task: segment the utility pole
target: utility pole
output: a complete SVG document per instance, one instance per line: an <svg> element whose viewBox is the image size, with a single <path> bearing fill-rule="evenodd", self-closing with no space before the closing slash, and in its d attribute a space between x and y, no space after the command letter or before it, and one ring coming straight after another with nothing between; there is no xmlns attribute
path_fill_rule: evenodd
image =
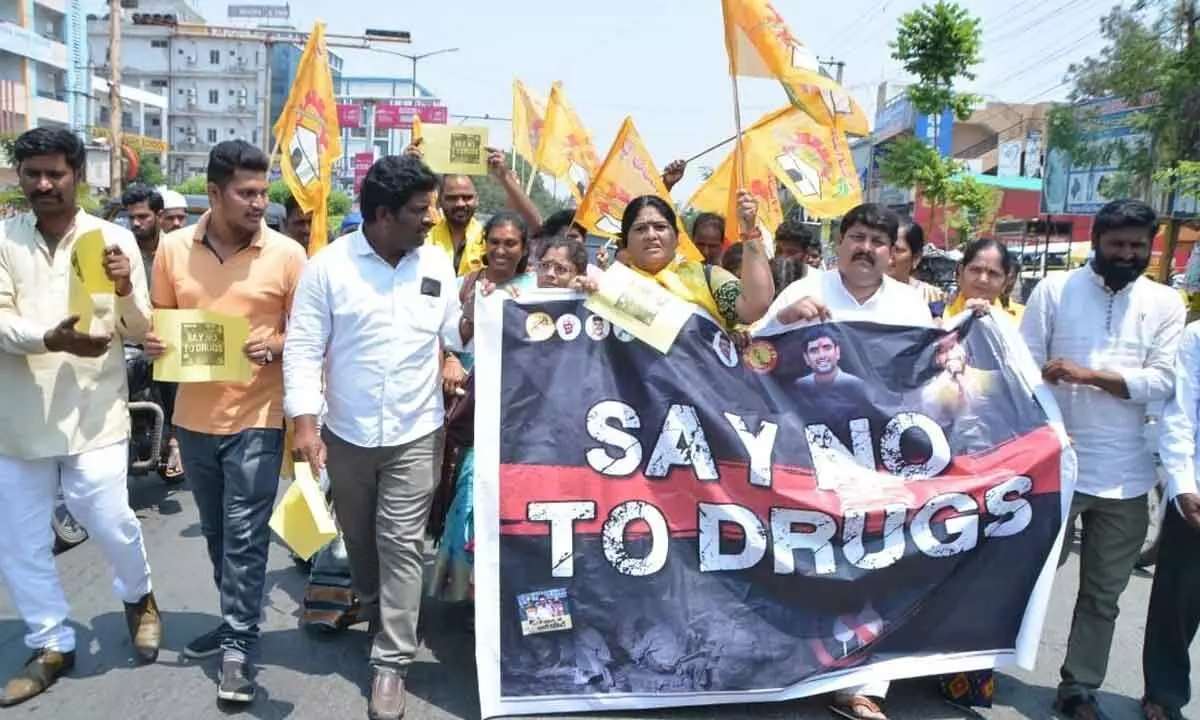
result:
<svg viewBox="0 0 1200 720"><path fill-rule="evenodd" d="M840 84L842 83L844 75L845 63L844 61L833 59L819 61L819 65L822 67L833 66L835 69L835 74L834 79Z"/></svg>
<svg viewBox="0 0 1200 720"><path fill-rule="evenodd" d="M121 19L122 13L121 0L109 0L110 32L109 66L110 122L110 185L109 192L110 198L120 198L123 176L121 159L123 110L120 87L122 82L121 63Z"/></svg>

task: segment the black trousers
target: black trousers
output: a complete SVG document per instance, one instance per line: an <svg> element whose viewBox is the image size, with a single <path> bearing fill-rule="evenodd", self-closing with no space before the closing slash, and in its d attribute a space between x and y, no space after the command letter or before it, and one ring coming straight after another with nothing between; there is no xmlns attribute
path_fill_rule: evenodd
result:
<svg viewBox="0 0 1200 720"><path fill-rule="evenodd" d="M1143 650L1143 669L1147 699L1169 710L1180 710L1189 703L1191 694L1189 647L1200 625L1200 535L1183 518L1172 502L1166 509L1148 613Z"/></svg>

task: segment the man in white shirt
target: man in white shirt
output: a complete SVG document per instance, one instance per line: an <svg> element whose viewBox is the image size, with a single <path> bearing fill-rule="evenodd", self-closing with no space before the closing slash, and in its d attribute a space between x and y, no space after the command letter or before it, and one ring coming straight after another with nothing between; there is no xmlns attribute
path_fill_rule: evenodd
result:
<svg viewBox="0 0 1200 720"><path fill-rule="evenodd" d="M1147 717L1182 718L1181 711L1191 700L1189 648L1200 624L1200 509L1196 467L1198 416L1200 412L1200 321L1187 326L1180 344L1175 367L1175 392L1162 413L1159 452L1167 477L1168 506L1160 535L1161 541L1150 600L1143 647L1143 667L1145 688L1143 704Z"/></svg>
<svg viewBox="0 0 1200 720"><path fill-rule="evenodd" d="M3 689L0 706L16 705L41 693L75 665L75 631L66 622L69 609L54 563L51 522L56 492L60 485L69 509L103 551L113 568L115 593L124 601L126 622L138 660L152 663L157 656L162 631L139 521L128 504L127 478L129 423L123 341L140 342L150 326L150 303L138 245L129 231L85 213L76 206L76 192L86 164L83 143L70 130L38 128L18 136L13 147L19 181L33 211L0 223L0 395L7 410L0 412L0 571L17 610L29 628L24 642L34 652L24 667ZM69 316L73 282L81 293L79 273L100 265L116 291L83 299L93 305L85 326L77 330L78 315ZM87 258L77 244L81 236L100 233L104 247L88 244L99 257Z"/></svg>
<svg viewBox="0 0 1200 720"><path fill-rule="evenodd" d="M896 214L877 204L863 204L849 211L843 219L836 269L824 272L813 270L781 292L765 315L766 327L816 320L852 321L856 320L906 326L933 327L933 321L928 304L915 289L888 276L893 246L897 239L899 220ZM848 717L886 719L878 702L886 697L890 683L882 682L847 688L835 694L835 710Z"/></svg>
<svg viewBox="0 0 1200 720"><path fill-rule="evenodd" d="M435 245L422 243L434 224L432 210L439 179L417 158L388 156L376 162L363 180L360 199L364 223L360 230L335 242L308 262L297 290L284 352L286 414L295 424L295 447L316 471L327 461L334 500L349 555L355 588L375 635L371 658L374 672L368 714L373 720L395 720L403 715L405 704L404 676L416 653L426 522L442 458L444 412L441 377L441 349L461 349L461 317L455 273L448 254ZM320 435L316 426L324 396L327 412Z"/></svg>
<svg viewBox="0 0 1200 720"><path fill-rule="evenodd" d="M1143 276L1150 259L1151 245L1158 223L1154 210L1140 201L1120 200L1105 205L1095 217L1092 234L1094 255L1086 267L1047 277L1035 288L1022 318L1021 333L1058 403L1077 455L1078 475L1067 528L1079 517L1083 528L1080 550L1080 585L1054 710L1066 718L1090 719L1102 716L1094 695L1106 673L1119 600L1138 557L1148 527L1147 493L1156 485L1156 470L1142 432L1148 404L1168 399L1173 391L1175 355L1185 322L1185 309L1178 293Z"/></svg>

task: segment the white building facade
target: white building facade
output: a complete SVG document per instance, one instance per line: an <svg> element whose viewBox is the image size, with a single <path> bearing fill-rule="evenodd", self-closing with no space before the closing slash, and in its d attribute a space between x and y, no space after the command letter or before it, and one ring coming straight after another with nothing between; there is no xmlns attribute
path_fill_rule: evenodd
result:
<svg viewBox="0 0 1200 720"><path fill-rule="evenodd" d="M34 127L70 127L85 118L81 113L77 118L73 110L86 82L86 71L81 0L0 0L0 131L18 133Z"/></svg>

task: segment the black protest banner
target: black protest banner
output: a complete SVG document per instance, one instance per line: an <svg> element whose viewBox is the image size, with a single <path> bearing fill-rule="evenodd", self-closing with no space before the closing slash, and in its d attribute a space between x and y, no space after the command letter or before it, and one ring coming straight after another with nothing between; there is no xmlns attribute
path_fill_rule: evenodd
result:
<svg viewBox="0 0 1200 720"><path fill-rule="evenodd" d="M694 315L665 356L588 313L578 299L494 303L481 329L478 373L476 429L477 633L481 701L485 716L784 700L870 681L1033 661L1074 470L1056 412L1012 329L995 319L970 320L950 331L856 323L822 324L755 339L742 350L708 318Z"/></svg>

